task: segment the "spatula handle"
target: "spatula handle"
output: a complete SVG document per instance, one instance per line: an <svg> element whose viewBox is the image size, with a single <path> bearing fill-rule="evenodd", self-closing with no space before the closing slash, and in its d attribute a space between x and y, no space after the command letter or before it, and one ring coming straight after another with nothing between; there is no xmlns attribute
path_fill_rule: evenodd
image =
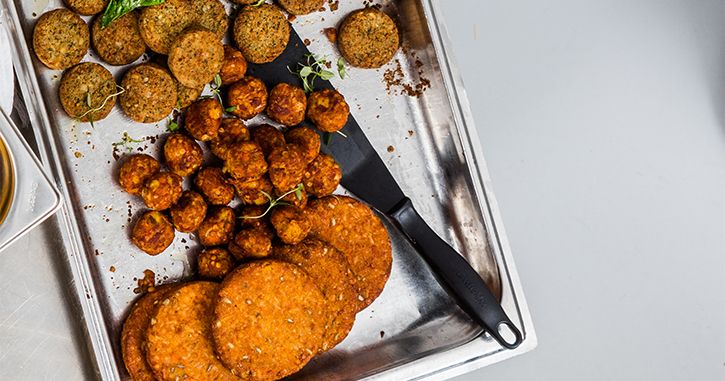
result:
<svg viewBox="0 0 725 381"><path fill-rule="evenodd" d="M507 316L499 303L484 281L466 260L432 230L414 208L410 199L406 198L387 213L397 223L400 229L429 264L437 275L447 287L462 309L481 325L494 339L504 347L510 349L516 348L522 341L522 335ZM500 329L508 329L514 337L507 339L500 334Z"/></svg>

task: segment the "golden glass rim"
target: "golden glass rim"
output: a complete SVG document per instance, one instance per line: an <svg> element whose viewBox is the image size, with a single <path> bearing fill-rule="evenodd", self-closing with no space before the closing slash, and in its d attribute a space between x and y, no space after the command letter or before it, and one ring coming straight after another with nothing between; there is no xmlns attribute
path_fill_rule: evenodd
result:
<svg viewBox="0 0 725 381"><path fill-rule="evenodd" d="M0 225L4 222L8 215L14 198L15 184L15 173L14 169L13 158L2 135L0 135Z"/></svg>

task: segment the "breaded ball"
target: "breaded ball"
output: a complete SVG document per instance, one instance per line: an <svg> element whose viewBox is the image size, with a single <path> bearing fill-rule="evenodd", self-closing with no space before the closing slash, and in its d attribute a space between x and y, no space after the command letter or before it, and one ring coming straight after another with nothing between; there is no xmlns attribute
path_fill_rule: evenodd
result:
<svg viewBox="0 0 725 381"><path fill-rule="evenodd" d="M76 14L66 9L61 8L44 13L38 20L35 26L33 34L33 49L38 59L46 66L51 69L60 70L68 68L80 62L88 50L90 42L90 33L85 21Z"/></svg>
<svg viewBox="0 0 725 381"><path fill-rule="evenodd" d="M132 228L131 239L132 243L140 249L150 255L156 255L164 251L173 242L174 236L174 230L171 224L163 214L157 211L146 211L139 219Z"/></svg>
<svg viewBox="0 0 725 381"><path fill-rule="evenodd" d="M140 195L142 189L146 181L152 176L160 172L160 165L158 161L149 155L143 154L135 154L128 158L122 165L119 172L119 183L126 192L133 195Z"/></svg>
<svg viewBox="0 0 725 381"><path fill-rule="evenodd" d="M195 23L196 19L196 14L193 8L192 2L185 0L167 0L158 5L146 7L142 7L139 19L139 30L147 46L156 53L167 55L175 39L188 27Z"/></svg>
<svg viewBox="0 0 725 381"><path fill-rule="evenodd" d="M203 86L195 88L187 87L176 80L177 98L176 108L183 109L189 106L200 97L202 93L204 88Z"/></svg>
<svg viewBox="0 0 725 381"><path fill-rule="evenodd" d="M363 303L361 308L370 304L380 295L390 275L392 263L392 249L387 230L375 213L367 206L356 200L345 196L328 196L311 201L306 213L312 226L309 236L327 243L344 253L352 270L358 278L357 287Z"/></svg>
<svg viewBox="0 0 725 381"><path fill-rule="evenodd" d="M221 42L213 33L206 29L198 27L193 27L187 29L174 40L170 48L168 58L168 65L175 78L185 86L194 88L203 86L212 81L221 68L224 57L224 50Z"/></svg>
<svg viewBox="0 0 725 381"><path fill-rule="evenodd" d="M225 44L223 47L224 49L224 58L221 69L219 73L222 83L225 86L233 83L241 79L245 76L247 69L247 63L241 52L233 47Z"/></svg>
<svg viewBox="0 0 725 381"><path fill-rule="evenodd" d="M266 111L267 115L273 120L286 126L294 126L301 123L305 118L305 114L307 103L306 95L303 89L286 83L279 83L270 91Z"/></svg>
<svg viewBox="0 0 725 381"><path fill-rule="evenodd" d="M166 70L155 64L140 64L130 69L123 77L121 85L126 91L120 95L120 104L123 110L132 120L142 123L151 123L160 121L170 114L177 102L176 84L174 80Z"/></svg>
<svg viewBox="0 0 725 381"><path fill-rule="evenodd" d="M297 265L307 273L319 287L326 299L330 312L327 316L325 339L321 349L323 351L329 350L339 343L347 336L353 325L356 313L361 309L361 303L355 286L357 281L344 254L324 242L312 239L308 239L297 245L276 247L273 252L273 258L282 260Z"/></svg>
<svg viewBox="0 0 725 381"><path fill-rule="evenodd" d="M216 138L210 142L210 149L212 153L224 161L227 156L229 147L234 144L250 140L250 133L243 121L236 118L223 118Z"/></svg>
<svg viewBox="0 0 725 381"><path fill-rule="evenodd" d="M215 353L211 336L212 307L218 290L218 283L206 281L196 281L181 285L162 300L154 310L146 335L147 339L147 359L157 380L164 381L198 380L239 381L237 377L219 361Z"/></svg>
<svg viewBox="0 0 725 381"><path fill-rule="evenodd" d="M250 128L250 134L252 140L259 145L263 152L266 158L272 151L274 149L285 145L285 138L283 133L275 127L268 124L264 124Z"/></svg>
<svg viewBox="0 0 725 381"><path fill-rule="evenodd" d="M195 140L183 134L175 133L169 136L164 144L163 151L166 164L170 170L178 175L183 177L191 175L199 169L203 161L203 150Z"/></svg>
<svg viewBox="0 0 725 381"><path fill-rule="evenodd" d="M224 113L220 102L215 98L202 98L196 101L189 106L185 115L185 129L196 139L200 141L211 141L217 137L219 127Z"/></svg>
<svg viewBox="0 0 725 381"><path fill-rule="evenodd" d="M310 222L306 217L304 211L295 207L289 206L281 206L273 209L270 217L270 221L281 241L287 244L293 245L302 242L307 236L311 228Z"/></svg>
<svg viewBox="0 0 725 381"><path fill-rule="evenodd" d="M378 68L391 60L399 46L399 34L395 22L386 14L372 7L368 7L350 13L343 21L338 32L338 47L342 55L351 65L363 68Z"/></svg>
<svg viewBox="0 0 725 381"><path fill-rule="evenodd" d="M141 196L147 207L153 210L164 210L170 208L180 198L183 191L182 186L182 178L174 173L168 172L159 172L149 177L146 181L141 191Z"/></svg>
<svg viewBox="0 0 725 381"><path fill-rule="evenodd" d="M321 132L335 132L341 130L347 122L350 110L349 106L342 95L335 90L325 89L311 93L308 99L307 110L307 116Z"/></svg>
<svg viewBox="0 0 725 381"><path fill-rule="evenodd" d="M323 6L325 0L278 0L281 6L289 13L295 15L303 15L311 13L320 10Z"/></svg>
<svg viewBox="0 0 725 381"><path fill-rule="evenodd" d="M223 4L218 0L192 0L192 6L196 15L195 24L204 28L215 34L217 40L221 40L227 32L228 26L228 16Z"/></svg>
<svg viewBox="0 0 725 381"><path fill-rule="evenodd" d="M74 12L85 16L94 15L104 10L107 4L108 4L108 0L64 0L65 5Z"/></svg>
<svg viewBox="0 0 725 381"><path fill-rule="evenodd" d="M231 109L230 113L242 119L251 119L263 111L267 104L267 90L265 85L260 79L250 76L246 76L241 79L230 86L227 92L227 106Z"/></svg>
<svg viewBox="0 0 725 381"><path fill-rule="evenodd" d="M305 171L306 165L304 157L296 147L291 145L284 146L275 148L268 157L269 169L269 176L272 183L277 190L284 192L291 190L301 183Z"/></svg>
<svg viewBox="0 0 725 381"><path fill-rule="evenodd" d="M319 135L311 129L306 127L300 127L289 130L285 134L285 139L287 143L297 147L302 154L306 163L312 162L319 154L321 145L321 141Z"/></svg>
<svg viewBox="0 0 725 381"><path fill-rule="evenodd" d="M227 182L221 169L214 167L207 167L200 170L194 181L195 186L205 195L209 203L213 205L226 205L231 202L235 194L233 186Z"/></svg>
<svg viewBox="0 0 725 381"><path fill-rule="evenodd" d="M237 180L241 180L245 181L259 178L267 172L268 166L261 149L258 144L250 141L232 144L229 148L226 160L224 164L224 171Z"/></svg>
<svg viewBox="0 0 725 381"><path fill-rule="evenodd" d="M270 196L273 192L273 185L267 176L262 176L262 177L255 179L244 181L233 179L228 180L234 187L238 196L243 204L248 205L263 205L269 203L269 198L264 193Z"/></svg>
<svg viewBox="0 0 725 381"><path fill-rule="evenodd" d="M203 246L218 246L228 243L233 237L236 220L233 210L227 206L218 207L210 211L207 216L199 227L197 232L199 241Z"/></svg>
<svg viewBox="0 0 725 381"><path fill-rule="evenodd" d="M290 263L273 260L261 260L242 265L229 274L221 284L215 301L212 325L212 336L221 361L243 379L254 380L274 380L281 379L299 370L317 353L323 344L328 312L325 298L315 283L302 269Z"/></svg>
<svg viewBox="0 0 725 381"><path fill-rule="evenodd" d="M241 230L235 235L233 240L229 243L228 247L230 251L236 258L241 260L253 258L257 259L266 257L271 253L272 247L272 235L263 228L250 228Z"/></svg>
<svg viewBox="0 0 725 381"><path fill-rule="evenodd" d="M214 248L208 248L199 253L197 260L198 268L198 272L200 276L205 278L220 279L227 275L234 268L234 262L232 257L226 249L219 247Z"/></svg>
<svg viewBox="0 0 725 381"><path fill-rule="evenodd" d="M167 294L177 286L172 284L158 287L154 291L150 291L139 298L134 304L124 322L121 337L121 351L125 366L132 379L136 381L154 381L155 379L153 372L146 359L146 331L149 325L152 313L156 305L165 298Z"/></svg>
<svg viewBox="0 0 725 381"><path fill-rule="evenodd" d="M100 59L109 64L114 65L124 65L132 63L142 56L146 49L146 46L140 33L138 25L138 16L136 12L130 12L119 18L104 28L101 27L102 16L97 17L92 24L91 34L93 47Z"/></svg>
<svg viewBox="0 0 725 381"><path fill-rule="evenodd" d="M233 29L233 37L237 45L247 61L258 64L271 62L283 52L289 40L290 27L286 17L277 6L270 4L264 4L257 7L243 7L235 19Z"/></svg>
<svg viewBox="0 0 725 381"><path fill-rule="evenodd" d="M204 199L199 193L192 191L184 191L178 201L170 209L171 220L175 229L181 232L192 232L196 231L206 216L207 210L207 205Z"/></svg>
<svg viewBox="0 0 725 381"><path fill-rule="evenodd" d="M71 118L86 122L103 120L111 111L116 101L116 83L111 73L101 65L89 62L84 62L72 67L64 72L59 87L59 99L64 110Z"/></svg>
<svg viewBox="0 0 725 381"><path fill-rule="evenodd" d="M331 155L321 154L310 163L304 171L303 182L305 189L311 194L317 197L321 197L333 194L342 179L342 173L340 167Z"/></svg>

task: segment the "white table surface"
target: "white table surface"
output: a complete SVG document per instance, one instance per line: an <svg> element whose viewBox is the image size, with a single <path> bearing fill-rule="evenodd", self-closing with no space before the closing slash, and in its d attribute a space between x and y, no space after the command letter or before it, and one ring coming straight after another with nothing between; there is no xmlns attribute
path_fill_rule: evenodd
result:
<svg viewBox="0 0 725 381"><path fill-rule="evenodd" d="M519 1L441 0L459 66L463 74L502 213L539 336L539 347L530 353L458 378L456 380L725 380L725 108L725 2L717 0L601 0ZM0 285L10 295L0 303L0 380L75 380L91 377L84 369L85 351L76 318L62 308L65 295L60 280L63 276L53 252L39 251L45 232L39 228L0 255L0 268L7 269L28 261L38 264L36 271L24 273L3 272ZM37 326L54 328L38 333Z"/></svg>

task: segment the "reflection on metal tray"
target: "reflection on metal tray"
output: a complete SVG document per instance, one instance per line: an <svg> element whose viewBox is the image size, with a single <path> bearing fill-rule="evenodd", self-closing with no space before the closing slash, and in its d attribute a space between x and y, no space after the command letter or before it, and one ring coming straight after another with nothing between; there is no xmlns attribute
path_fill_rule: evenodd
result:
<svg viewBox="0 0 725 381"><path fill-rule="evenodd" d="M500 297L504 309L526 337L517 350L503 350L480 330L443 291L424 262L403 237L393 233L394 259L392 275L380 299L359 314L350 336L332 351L314 360L296 378L348 380L366 378L398 380L429 377L440 379L474 369L532 349L537 344L532 324L500 221L460 80L452 69L434 3L428 0L381 1L385 11L397 16L403 34L403 47L391 63L379 70L348 69L351 78L332 82L346 96L353 114L400 185L435 230L465 256ZM189 277L196 245L190 235L178 234L172 246L163 254L152 258L134 248L128 239L128 230L134 216L144 208L140 201L127 196L114 182L118 164L112 143L120 140L124 132L145 141L131 148L157 156L167 127L164 122L143 125L129 121L117 106L106 119L95 123L95 127L73 121L62 112L56 95L61 72L48 70L29 53L33 23L42 12L62 6L60 0L51 0L45 9L37 9L37 2L1 0L6 10L18 76L43 158L60 183L67 206L57 216L78 297L77 305L84 318L100 375L107 380L127 378L119 355L118 334L127 309L136 296L132 291L147 268L154 271L162 284ZM336 26L346 14L360 6L360 2L341 0L338 9L296 18L293 25L303 39L308 39L310 51L336 59L337 53L322 29ZM109 67L119 81L123 68ZM91 53L84 60L96 61Z"/></svg>

